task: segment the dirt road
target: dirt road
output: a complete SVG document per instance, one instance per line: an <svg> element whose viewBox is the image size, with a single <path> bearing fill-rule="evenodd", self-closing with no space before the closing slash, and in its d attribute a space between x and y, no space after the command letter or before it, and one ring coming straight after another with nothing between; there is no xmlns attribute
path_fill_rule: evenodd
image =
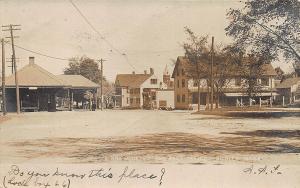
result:
<svg viewBox="0 0 300 188"><path fill-rule="evenodd" d="M84 112L60 112L50 113L46 112L26 113L19 116L11 115L10 119L0 124L0 161L4 163L19 162L40 163L53 162L60 163L64 162L71 163L96 163L100 162L117 163L126 163L130 162L139 163L209 164L266 163L277 164L300 164L300 118L292 117L265 119L230 118L204 115L192 115L186 111L173 111L117 110L106 110L108 111Z"/></svg>

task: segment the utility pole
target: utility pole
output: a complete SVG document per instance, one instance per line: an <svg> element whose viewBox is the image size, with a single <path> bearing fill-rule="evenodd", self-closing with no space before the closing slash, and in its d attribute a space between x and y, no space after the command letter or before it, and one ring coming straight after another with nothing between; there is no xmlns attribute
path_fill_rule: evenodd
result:
<svg viewBox="0 0 300 188"><path fill-rule="evenodd" d="M14 67L13 60L13 56L10 57L12 58L8 58L7 57L6 62L10 62L11 64L11 65L7 67L11 68L11 73L14 74ZM19 58L15 58L16 60L16 64L18 62Z"/></svg>
<svg viewBox="0 0 300 188"><path fill-rule="evenodd" d="M6 115L6 95L5 80L5 75L6 77L5 70L5 48L4 39L1 39L2 51L2 109L3 115Z"/></svg>
<svg viewBox="0 0 300 188"><path fill-rule="evenodd" d="M13 35L13 31L20 30L22 29L18 28L15 28L20 26L22 25L14 25L10 24L10 25L1 26L4 28L9 28L7 29L3 29L3 31L10 31L10 37L6 37L11 39L12 51L13 64L15 72L15 78L16 94L16 105L17 113L20 114L20 102L19 91L18 76L16 62L16 58L14 44L14 38L18 38L17 37Z"/></svg>
<svg viewBox="0 0 300 188"><path fill-rule="evenodd" d="M100 89L101 101L100 99L101 108L101 112L103 109L103 62L105 61L107 61L101 58L99 61L100 61L101 71L101 76Z"/></svg>
<svg viewBox="0 0 300 188"><path fill-rule="evenodd" d="M213 70L214 54L214 37L212 37L212 41L211 52L211 65L210 70L211 68L210 72L211 72L210 76L211 76L210 80L211 84L211 91L210 95L211 93L210 99L211 97L211 110L213 110L213 103L214 101L213 96L214 96L213 92L214 88L213 77Z"/></svg>

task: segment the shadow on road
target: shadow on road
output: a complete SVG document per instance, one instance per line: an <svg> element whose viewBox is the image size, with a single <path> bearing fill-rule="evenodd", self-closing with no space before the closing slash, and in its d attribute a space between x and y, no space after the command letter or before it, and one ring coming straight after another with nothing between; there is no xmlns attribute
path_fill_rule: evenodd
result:
<svg viewBox="0 0 300 188"><path fill-rule="evenodd" d="M231 134L243 136L252 136L265 137L269 137L286 138L291 138L289 139L296 138L300 138L300 130L258 130L254 131L246 131L228 132L221 132L221 134Z"/></svg>
<svg viewBox="0 0 300 188"><path fill-rule="evenodd" d="M300 143L294 144L281 142L275 139L269 138L267 139L253 136L249 137L235 136L237 137L209 137L205 135L199 135L187 133L170 132L161 134L149 134L140 136L128 137L96 138L58 138L44 139L25 141L21 141L10 143L10 146L15 147L18 155L29 159L39 157L59 157L71 159L72 162L89 163L117 161L138 161L159 162L167 162L170 158L183 157L212 157L219 156L225 153L228 154L232 153L245 154L270 153L300 153ZM292 133L285 133L299 137L298 133Z"/></svg>

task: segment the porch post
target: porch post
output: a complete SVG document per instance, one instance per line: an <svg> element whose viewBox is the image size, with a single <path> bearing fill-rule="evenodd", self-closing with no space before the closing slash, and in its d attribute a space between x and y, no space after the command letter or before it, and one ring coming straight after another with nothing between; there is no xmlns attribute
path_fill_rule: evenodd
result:
<svg viewBox="0 0 300 188"><path fill-rule="evenodd" d="M285 106L285 97L283 95L282 106Z"/></svg>
<svg viewBox="0 0 300 188"><path fill-rule="evenodd" d="M68 104L69 111L71 111L71 100L70 93L70 89L67 89L67 92Z"/></svg>
<svg viewBox="0 0 300 188"><path fill-rule="evenodd" d="M273 101L273 97L271 95L270 100L270 107L272 107Z"/></svg>
<svg viewBox="0 0 300 188"><path fill-rule="evenodd" d="M271 77L271 94L270 103L270 107L272 107L273 103L273 77Z"/></svg>
<svg viewBox="0 0 300 188"><path fill-rule="evenodd" d="M293 102L295 102L296 98L295 99L295 94L293 97Z"/></svg>
<svg viewBox="0 0 300 188"><path fill-rule="evenodd" d="M73 91L71 89L71 97L70 110L71 112L73 109Z"/></svg>
<svg viewBox="0 0 300 188"><path fill-rule="evenodd" d="M262 101L261 100L261 96L259 99L259 104L261 108Z"/></svg>

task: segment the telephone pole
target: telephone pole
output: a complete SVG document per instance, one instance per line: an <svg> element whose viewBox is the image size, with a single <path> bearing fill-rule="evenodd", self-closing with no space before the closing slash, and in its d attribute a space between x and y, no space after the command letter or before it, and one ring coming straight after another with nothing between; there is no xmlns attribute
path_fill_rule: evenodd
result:
<svg viewBox="0 0 300 188"><path fill-rule="evenodd" d="M5 70L5 48L4 39L1 39L2 51L2 109L3 115L6 115L6 95L5 80L5 75L6 77Z"/></svg>
<svg viewBox="0 0 300 188"><path fill-rule="evenodd" d="M11 63L11 65L7 67L11 68L11 73L14 74L14 69L13 60L13 56L10 57L12 58L6 58L6 64L7 62ZM19 58L14 58L16 59L16 63L18 63Z"/></svg>
<svg viewBox="0 0 300 188"><path fill-rule="evenodd" d="M16 93L16 105L17 113L20 114L20 102L19 91L18 76L16 62L16 58L14 44L14 38L16 38L18 37L13 35L13 31L20 30L22 29L16 27L20 27L22 25L15 25L9 24L11 25L6 25L1 27L6 28L8 29L4 29L1 31L10 31L10 37L6 37L11 39L12 51L12 58L13 62L15 79Z"/></svg>
<svg viewBox="0 0 300 188"><path fill-rule="evenodd" d="M100 69L101 73L101 76L100 89L101 101L100 99L101 109L102 112L103 108L103 62L105 61L107 61L101 58L99 61L100 61L101 71Z"/></svg>
<svg viewBox="0 0 300 188"><path fill-rule="evenodd" d="M211 75L210 73L211 79L210 77L211 85L211 97L210 95L211 101L211 110L213 110L214 95L214 91L212 90L214 90L213 75L213 70L214 54L214 37L212 37L212 41L211 52L211 68L210 66L211 71L210 69Z"/></svg>

